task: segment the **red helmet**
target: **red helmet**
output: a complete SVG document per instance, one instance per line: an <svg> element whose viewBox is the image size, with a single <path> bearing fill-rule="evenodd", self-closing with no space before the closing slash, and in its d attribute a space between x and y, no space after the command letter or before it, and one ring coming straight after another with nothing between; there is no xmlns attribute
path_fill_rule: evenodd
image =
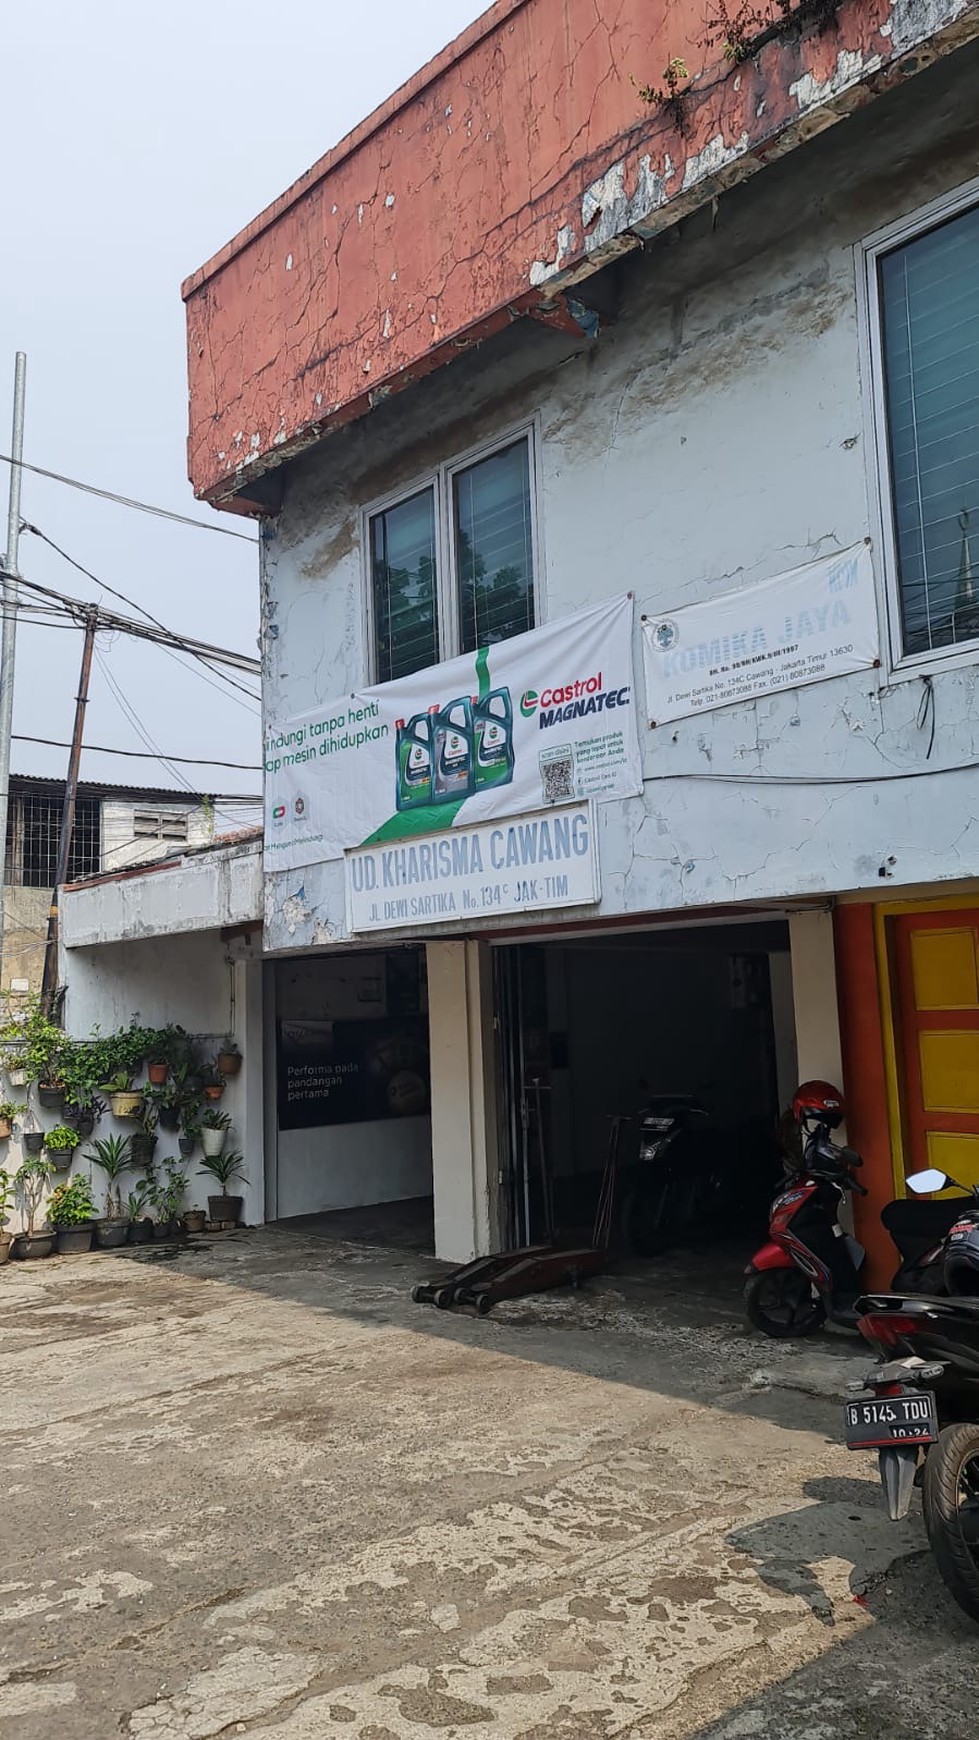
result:
<svg viewBox="0 0 979 1740"><path fill-rule="evenodd" d="M797 1087L792 1104L793 1115L798 1123L807 1117L817 1120L830 1128L836 1128L845 1118L845 1107L842 1092L826 1080L808 1080Z"/></svg>

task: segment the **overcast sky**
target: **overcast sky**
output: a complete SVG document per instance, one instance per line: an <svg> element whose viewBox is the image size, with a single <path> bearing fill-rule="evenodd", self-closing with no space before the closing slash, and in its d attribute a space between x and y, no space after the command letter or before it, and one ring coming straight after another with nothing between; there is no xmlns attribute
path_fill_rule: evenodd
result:
<svg viewBox="0 0 979 1740"><path fill-rule="evenodd" d="M0 283L0 452L8 452L14 350L28 352L26 459L47 468L241 531L249 524L195 504L185 473L186 381L181 281L485 8L475 0L376 0L262 1L169 0L153 10L109 0L37 0L7 9L3 25L5 162ZM254 653L257 629L257 551L239 540L177 527L24 474L22 514L90 570L176 630ZM259 764L258 709L207 684L162 650L100 635L97 645L115 683L156 745L174 754ZM67 740L71 729L81 637L76 631L23 625L18 638L14 732ZM137 749L144 747L97 662L85 734L92 743ZM21 540L20 567L24 576L83 598L109 599L32 535ZM171 776L154 761L128 761L92 753L83 758L83 777L172 785ZM67 752L14 742L13 770L63 775ZM182 769L194 789L258 792L259 774ZM5 540L8 467L0 465L0 550Z"/></svg>

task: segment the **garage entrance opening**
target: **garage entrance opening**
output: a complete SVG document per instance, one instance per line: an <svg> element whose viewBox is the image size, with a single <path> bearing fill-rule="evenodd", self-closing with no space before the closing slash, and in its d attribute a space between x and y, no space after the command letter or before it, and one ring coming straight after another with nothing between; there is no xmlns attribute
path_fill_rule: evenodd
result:
<svg viewBox="0 0 979 1740"><path fill-rule="evenodd" d="M413 946L377 951L278 960L274 968L276 1138L274 1148L274 1219L303 1219L307 1231L322 1230L327 1236L432 1251L432 1154L428 1000L424 948Z"/></svg>
<svg viewBox="0 0 979 1740"><path fill-rule="evenodd" d="M676 1247L722 1240L759 1241L767 1226L767 1209L781 1172L776 1127L797 1082L788 925L781 919L735 924L603 933L572 940L501 946L496 951L495 978L506 1238L512 1247L591 1226L614 1119L622 1118L613 1244L620 1251L652 1256ZM643 1110L679 1119L684 1128L666 1160L644 1161ZM675 1175L670 1203L658 1208L664 1166Z"/></svg>

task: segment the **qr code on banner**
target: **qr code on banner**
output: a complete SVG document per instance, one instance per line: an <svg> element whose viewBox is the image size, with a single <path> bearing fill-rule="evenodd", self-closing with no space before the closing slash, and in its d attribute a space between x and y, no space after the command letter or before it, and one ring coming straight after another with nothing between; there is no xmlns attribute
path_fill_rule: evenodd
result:
<svg viewBox="0 0 979 1740"><path fill-rule="evenodd" d="M540 756L543 801L547 803L561 802L574 797L574 756L572 746L550 749Z"/></svg>

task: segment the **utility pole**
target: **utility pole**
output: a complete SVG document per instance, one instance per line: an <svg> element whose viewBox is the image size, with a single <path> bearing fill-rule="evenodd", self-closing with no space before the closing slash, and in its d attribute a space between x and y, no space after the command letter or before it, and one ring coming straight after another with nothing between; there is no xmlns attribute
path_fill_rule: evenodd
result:
<svg viewBox="0 0 979 1740"><path fill-rule="evenodd" d="M85 612L85 628L79 684L61 821L55 880L49 913L41 992L42 1008L51 1018L57 985L60 905L60 891L67 878L73 832L85 716L88 699L94 644L98 618L98 608L91 604Z"/></svg>
<svg viewBox="0 0 979 1740"><path fill-rule="evenodd" d="M3 886L5 874L16 637L17 589L19 550L21 486L25 412L26 353L16 352L15 365L6 551L3 564L2 597L2 635L0 639L0 982L2 978L4 950L4 909Z"/></svg>

